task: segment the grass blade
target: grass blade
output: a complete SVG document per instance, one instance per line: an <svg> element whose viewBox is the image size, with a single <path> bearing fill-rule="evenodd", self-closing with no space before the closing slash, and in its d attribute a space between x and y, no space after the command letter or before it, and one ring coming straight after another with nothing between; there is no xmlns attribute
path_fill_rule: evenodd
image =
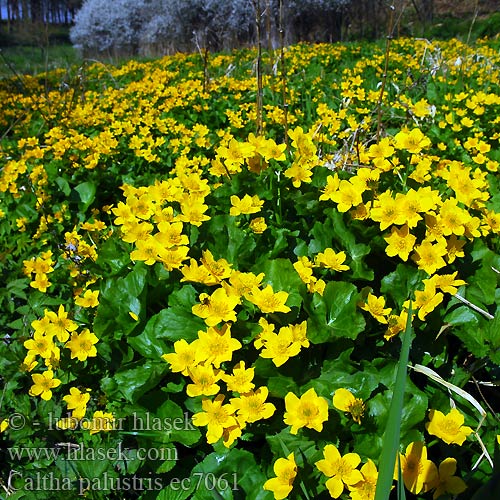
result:
<svg viewBox="0 0 500 500"><path fill-rule="evenodd" d="M402 345L398 367L390 409L383 440L382 450L379 461L379 474L376 489L375 500L388 500L392 485L396 460L396 456L399 448L401 419L406 381L412 329L411 327L412 309L411 300L410 302L406 327L402 340Z"/></svg>

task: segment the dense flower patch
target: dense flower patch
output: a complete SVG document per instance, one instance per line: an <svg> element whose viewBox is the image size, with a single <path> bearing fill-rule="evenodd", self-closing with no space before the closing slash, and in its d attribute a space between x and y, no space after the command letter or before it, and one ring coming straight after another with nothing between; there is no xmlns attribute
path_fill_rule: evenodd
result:
<svg viewBox="0 0 500 500"><path fill-rule="evenodd" d="M500 204L499 186L500 60L497 43L484 41L473 47L458 42L440 43L398 39L390 48L388 74L383 76L385 49L373 44L289 46L284 67L273 54L264 59L263 134L257 135L255 53L249 50L210 56L208 67L199 55L178 55L150 62L132 61L118 68L94 64L69 73L58 72L1 83L0 268L2 275L1 414L2 486L14 498L68 498L68 491L92 498L233 499L328 498L374 499L403 333L413 335L401 423L399 468L395 472L410 498L443 498L464 492L468 499L493 476L497 432L499 346Z"/></svg>

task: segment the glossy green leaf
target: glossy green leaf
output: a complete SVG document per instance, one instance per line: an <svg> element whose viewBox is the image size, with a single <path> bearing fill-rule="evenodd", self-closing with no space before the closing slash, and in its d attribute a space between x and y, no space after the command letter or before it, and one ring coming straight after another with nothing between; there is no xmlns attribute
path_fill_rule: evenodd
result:
<svg viewBox="0 0 500 500"><path fill-rule="evenodd" d="M306 288L304 284L295 270L290 260L281 258L266 261L263 266L253 270L256 273L263 272L265 276L262 281L264 286L268 284L272 286L274 292L283 291L287 292L289 295L286 305L290 307L298 306L302 303L302 298L300 292Z"/></svg>
<svg viewBox="0 0 500 500"><path fill-rule="evenodd" d="M96 193L97 188L95 184L91 182L84 182L77 185L74 189L78 193L81 203L81 208L82 212L85 212L95 199Z"/></svg>
<svg viewBox="0 0 500 500"><path fill-rule="evenodd" d="M130 402L135 403L151 389L155 387L168 370L167 364L163 362L154 362L149 360L137 362L123 370L118 372L113 375L113 380L116 384L115 388L116 392L122 396Z"/></svg>
<svg viewBox="0 0 500 500"><path fill-rule="evenodd" d="M329 282L326 286L323 295L314 294L310 304L305 304L305 307L309 314L308 323L308 337L312 343L317 344L327 342L335 338L346 338L355 339L360 332L362 332L365 326L365 320L358 307L359 295L356 286L347 282Z"/></svg>

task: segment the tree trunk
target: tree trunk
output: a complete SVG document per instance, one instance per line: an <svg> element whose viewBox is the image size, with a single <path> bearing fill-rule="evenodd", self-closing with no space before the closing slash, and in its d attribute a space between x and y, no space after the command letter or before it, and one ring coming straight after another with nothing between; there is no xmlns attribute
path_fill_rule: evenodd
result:
<svg viewBox="0 0 500 500"><path fill-rule="evenodd" d="M31 20L33 23L42 22L43 20L43 8L41 0L30 0L29 3L30 6ZM24 6L23 4L23 8L24 10Z"/></svg>

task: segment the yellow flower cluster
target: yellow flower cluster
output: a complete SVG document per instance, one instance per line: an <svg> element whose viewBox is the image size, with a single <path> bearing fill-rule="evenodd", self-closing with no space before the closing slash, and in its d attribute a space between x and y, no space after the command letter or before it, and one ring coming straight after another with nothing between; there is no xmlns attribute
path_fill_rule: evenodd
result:
<svg viewBox="0 0 500 500"><path fill-rule="evenodd" d="M60 385L60 380L54 378L54 370L59 366L61 352L56 340L71 351L71 359L76 358L81 362L97 355L95 345L98 341L97 337L86 328L77 333L78 325L68 317L68 313L61 304L56 312L46 310L43 318L39 320L34 320L31 325L34 330L32 337L24 342L24 346L28 351L23 363L25 371L32 371L38 364L37 357L42 358L47 370L41 374L32 374L33 384L29 394L40 396L47 401L52 397L51 389Z"/></svg>
<svg viewBox="0 0 500 500"><path fill-rule="evenodd" d="M32 277L32 281L30 282L30 286L44 293L51 284L48 279L47 275L53 271L55 262L51 258L53 254L51 250L42 253L40 257L35 258L23 261L25 274ZM33 274L35 275L33 280Z"/></svg>
<svg viewBox="0 0 500 500"><path fill-rule="evenodd" d="M322 252L316 254L313 262L306 256L301 256L293 265L294 268L303 282L307 285L308 292L323 295L326 283L322 278L316 278L313 274L313 268L323 268L339 272L345 271L350 269L350 267L344 263L347 257L345 251L336 252L331 248L327 248Z"/></svg>

